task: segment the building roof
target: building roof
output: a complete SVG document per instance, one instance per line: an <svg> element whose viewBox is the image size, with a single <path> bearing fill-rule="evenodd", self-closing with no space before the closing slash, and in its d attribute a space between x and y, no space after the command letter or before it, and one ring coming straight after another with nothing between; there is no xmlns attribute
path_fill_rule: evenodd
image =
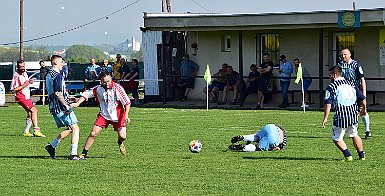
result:
<svg viewBox="0 0 385 196"><path fill-rule="evenodd" d="M272 13L250 14L208 14L186 13L182 14L170 13L144 13L144 29L164 31L201 31L224 30L246 30L269 29L285 29L308 28L338 27L338 13L346 11L354 11L352 10L337 10L335 11L323 11L301 12ZM377 8L373 9L367 9L355 10L360 12L360 20L361 26L384 26L385 22L385 8Z"/></svg>

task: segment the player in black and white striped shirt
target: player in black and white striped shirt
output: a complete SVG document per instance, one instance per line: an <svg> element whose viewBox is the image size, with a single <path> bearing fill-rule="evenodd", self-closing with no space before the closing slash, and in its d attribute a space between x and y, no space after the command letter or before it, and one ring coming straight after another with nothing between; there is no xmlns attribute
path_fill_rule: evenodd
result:
<svg viewBox="0 0 385 196"><path fill-rule="evenodd" d="M343 139L345 132L347 132L349 137L352 138L355 147L361 160L365 160L362 141L358 134L357 128L358 124L358 112L357 98L364 101L365 97L361 92L352 82L345 80L342 76L342 68L338 66L334 66L329 69L330 76L333 81L327 88L325 92L325 96L324 100L325 104L325 108L324 119L322 123L322 127L324 128L329 116L332 104L335 111L333 119L332 132L332 139L337 147L343 152L346 161L352 161L353 159L349 150L346 144Z"/></svg>
<svg viewBox="0 0 385 196"><path fill-rule="evenodd" d="M354 83L356 87L357 86L364 96L366 96L366 83L363 70L360 64L356 61L352 59L351 58L351 51L348 49L343 49L341 52L342 61L338 64L342 69L343 73L342 76L347 80ZM371 137L370 125L370 121L369 116L366 110L365 110L361 112L360 113L363 122L365 126L365 132L366 130L365 138L367 139ZM366 101L364 101L363 104L366 105Z"/></svg>

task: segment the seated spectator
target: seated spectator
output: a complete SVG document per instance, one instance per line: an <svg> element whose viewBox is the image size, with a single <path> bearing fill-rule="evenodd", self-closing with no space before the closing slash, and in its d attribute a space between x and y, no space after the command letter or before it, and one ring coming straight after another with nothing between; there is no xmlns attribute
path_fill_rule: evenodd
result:
<svg viewBox="0 0 385 196"><path fill-rule="evenodd" d="M215 74L213 76L214 79L210 85L208 86L210 102L212 103L216 103L218 100L219 95L218 91L223 91L226 84L227 84L228 68L227 70L228 66L226 63L222 64L222 68ZM203 91L206 95L207 91L207 87L205 87Z"/></svg>
<svg viewBox="0 0 385 196"><path fill-rule="evenodd" d="M239 73L233 70L234 69L230 66L228 66L228 74L227 83L223 91L223 97L221 101L217 103L220 105L226 104L228 91L234 91L233 101L229 103L231 104L229 105L233 105L237 104L237 101L239 93L240 88L244 88L246 85L242 78L241 78Z"/></svg>
<svg viewBox="0 0 385 196"><path fill-rule="evenodd" d="M96 61L93 57L90 61L91 64L86 68L85 75L85 79L86 85L85 83L86 89L89 89L99 84L100 83L94 80L98 79L98 76L101 72L100 66L96 64Z"/></svg>
<svg viewBox="0 0 385 196"><path fill-rule="evenodd" d="M246 100L247 96L251 94L259 92L258 91L258 83L260 75L260 74L257 70L257 66L255 64L251 64L250 67L251 72L250 72L248 77L246 81L249 82L249 86L247 87L243 97L243 103Z"/></svg>

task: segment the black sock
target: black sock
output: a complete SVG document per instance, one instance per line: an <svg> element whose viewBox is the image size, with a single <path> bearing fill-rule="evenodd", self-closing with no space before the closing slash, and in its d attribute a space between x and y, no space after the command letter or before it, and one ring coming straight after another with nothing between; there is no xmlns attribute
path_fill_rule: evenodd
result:
<svg viewBox="0 0 385 196"><path fill-rule="evenodd" d="M86 156L88 152L88 150L87 150L84 148L83 147L82 155Z"/></svg>
<svg viewBox="0 0 385 196"><path fill-rule="evenodd" d="M119 146L124 142L118 140L118 142L117 142Z"/></svg>
<svg viewBox="0 0 385 196"><path fill-rule="evenodd" d="M358 152L359 159L360 158L364 158L365 157L364 152L365 151L362 151Z"/></svg>
<svg viewBox="0 0 385 196"><path fill-rule="evenodd" d="M345 157L347 157L351 156L351 154L349 150L347 149L346 149L342 151Z"/></svg>

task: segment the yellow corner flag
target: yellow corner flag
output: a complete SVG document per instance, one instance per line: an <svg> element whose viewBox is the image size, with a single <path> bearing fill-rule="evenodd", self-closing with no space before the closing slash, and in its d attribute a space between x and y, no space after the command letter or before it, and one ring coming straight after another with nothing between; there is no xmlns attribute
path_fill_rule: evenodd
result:
<svg viewBox="0 0 385 196"><path fill-rule="evenodd" d="M297 77L295 81L295 82L297 85L302 78L302 67L300 62L297 73Z"/></svg>
<svg viewBox="0 0 385 196"><path fill-rule="evenodd" d="M207 84L211 84L211 75L208 63L207 66L204 76L205 81L206 79Z"/></svg>

